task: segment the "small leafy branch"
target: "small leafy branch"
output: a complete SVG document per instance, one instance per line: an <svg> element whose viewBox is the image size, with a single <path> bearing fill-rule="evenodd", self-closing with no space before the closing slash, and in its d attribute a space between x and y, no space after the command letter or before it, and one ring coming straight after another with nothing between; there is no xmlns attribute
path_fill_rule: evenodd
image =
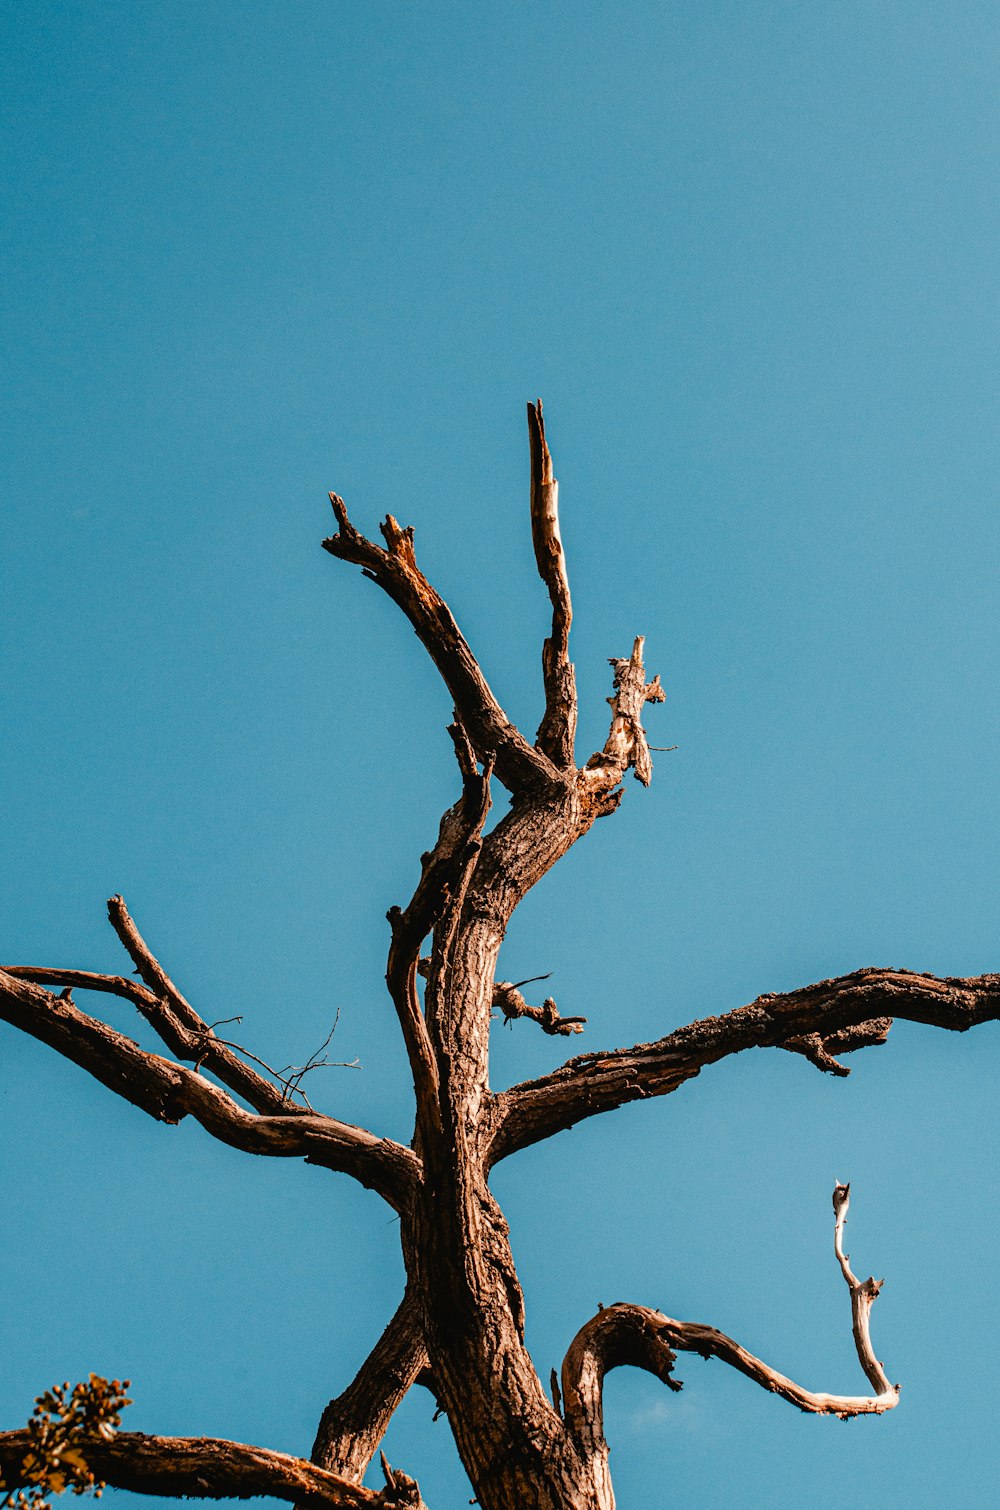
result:
<svg viewBox="0 0 1000 1510"><path fill-rule="evenodd" d="M25 1487L12 1491L2 1501L3 1510L49 1510L49 1496L62 1494L68 1488L78 1496L92 1490L98 1499L105 1486L88 1467L86 1448L88 1437L111 1441L120 1422L120 1412L133 1401L124 1393L131 1381L107 1380L92 1372L87 1382L76 1383L71 1390L68 1380L37 1397L27 1428L31 1444L23 1457L21 1477Z"/></svg>

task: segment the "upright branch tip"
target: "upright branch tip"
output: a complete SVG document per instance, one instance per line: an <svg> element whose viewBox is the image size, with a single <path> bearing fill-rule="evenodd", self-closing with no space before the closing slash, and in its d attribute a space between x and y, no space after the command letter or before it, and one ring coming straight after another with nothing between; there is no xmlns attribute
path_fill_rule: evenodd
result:
<svg viewBox="0 0 1000 1510"><path fill-rule="evenodd" d="M577 698L574 669L569 660L568 641L572 618L572 605L558 513L558 484L554 476L552 458L546 440L541 400L527 406L531 465L530 508L533 547L539 575L546 587L552 607L552 631L543 646L543 679L545 695L545 712L536 737L537 747L562 769L573 765L577 710Z"/></svg>
<svg viewBox="0 0 1000 1510"><path fill-rule="evenodd" d="M658 674L651 683L646 684L643 658L644 636L635 637L631 656L627 659L610 658L609 663L614 669L614 694L608 700L612 710L611 728L604 748L587 762L587 770L600 773L604 784L616 784L629 768L633 768L636 779L646 786L651 783L652 763L642 721L643 708L647 702L663 703L666 696Z"/></svg>

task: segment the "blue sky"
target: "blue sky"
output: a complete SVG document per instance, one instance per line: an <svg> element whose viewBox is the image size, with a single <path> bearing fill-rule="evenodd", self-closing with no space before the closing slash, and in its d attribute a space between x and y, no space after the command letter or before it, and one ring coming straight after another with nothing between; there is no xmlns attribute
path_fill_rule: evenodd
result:
<svg viewBox="0 0 1000 1510"><path fill-rule="evenodd" d="M365 1066L313 1077L322 1107L405 1138L408 1079L383 981L387 905L405 900L454 784L446 695L392 605L319 548L334 487L367 529L388 509L416 527L419 558L457 614L511 716L535 729L546 609L527 532L525 399L544 396L574 591L582 753L604 742L608 659L642 632L669 699L647 719L653 743L680 746L526 901L501 956L509 979L547 971L562 1012L586 1014L592 1048L654 1038L687 1020L866 964L970 975L1000 967L997 921L997 291L1000 16L986 3L630 4L84 3L8 0L6 28L5 406L10 418L3 531L4 956L8 962L123 968L103 900L120 890L165 966L208 1019L243 1013L243 1042L273 1062L302 1062L340 1012L336 1056ZM581 1127L496 1172L527 1294L529 1339L544 1378L598 1301L631 1300L719 1326L810 1388L860 1389L845 1291L832 1261L831 1186L850 1178L854 1267L887 1276L872 1333L903 1400L892 1416L848 1426L804 1417L718 1365L683 1359L681 1397L632 1372L611 1378L606 1412L619 1505L732 1506L980 1506L996 1479L995 1214L997 1031L957 1038L903 1025L840 1082L781 1052L740 1056L667 1098ZM133 1429L221 1435L307 1453L321 1405L346 1382L397 1303L402 1276L392 1213L345 1178L227 1151L195 1127L158 1127L42 1047L4 1028L0 1139L6 1240L0 1253L0 1419L17 1425L43 1387L96 1370L133 1379ZM470 1491L428 1395L414 1390L386 1443L436 1508L465 1504ZM555 1067L567 1049L522 1023L494 1035L497 1086ZM146 1042L128 1007L103 1001L108 1020Z"/></svg>

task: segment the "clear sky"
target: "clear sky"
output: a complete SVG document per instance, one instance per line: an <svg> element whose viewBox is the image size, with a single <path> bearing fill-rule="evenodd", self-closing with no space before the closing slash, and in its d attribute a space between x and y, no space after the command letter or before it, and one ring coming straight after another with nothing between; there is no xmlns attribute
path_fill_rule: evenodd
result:
<svg viewBox="0 0 1000 1510"><path fill-rule="evenodd" d="M530 557L524 400L544 396L574 590L583 754L604 742L609 658L642 633L669 700L647 718L653 743L680 746L530 897L500 957L508 979L544 972L563 1013L587 1015L589 1048L655 1038L689 1019L867 964L967 975L998 969L997 446L1000 11L983 0L475 4L294 0L7 0L5 486L3 595L4 961L123 970L103 901L120 890L164 964L208 1020L243 1013L242 1041L272 1063L303 1062L341 1011L334 1049L364 1070L324 1070L311 1084L321 1107L405 1139L411 1115L405 1066L383 982L387 905L405 901L454 785L446 695L391 603L319 548L334 487L369 531L387 509L415 526L421 562L453 607L512 717L535 730L546 603ZM681 1359L682 1396L624 1370L609 1381L607 1420L620 1507L980 1507L996 1485L998 1032L958 1037L902 1026L839 1081L780 1051L739 1056L664 1099L588 1123L496 1172L527 1296L529 1340L544 1378L598 1301L630 1300L720 1327L809 1388L861 1389L832 1241L833 1180L852 1180L851 1257L887 1281L872 1321L877 1351L904 1389L898 1412L849 1425L802 1416L717 1363ZM133 1379L132 1429L226 1436L307 1454L321 1405L345 1384L398 1302L402 1274L392 1213L343 1176L228 1151L195 1126L159 1127L44 1048L4 1026L0 1083L0 1423L23 1423L39 1390L92 1369ZM386 1442L436 1510L465 1505L471 1492L428 1394L414 1390ZM555 1067L568 1048L523 1022L495 1033L497 1086ZM105 998L92 1009L149 1043L132 1009Z"/></svg>

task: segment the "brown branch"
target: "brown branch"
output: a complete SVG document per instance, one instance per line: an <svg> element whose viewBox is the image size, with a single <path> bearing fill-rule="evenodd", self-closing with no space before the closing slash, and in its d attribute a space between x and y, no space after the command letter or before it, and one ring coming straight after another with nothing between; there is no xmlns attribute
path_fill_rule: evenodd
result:
<svg viewBox="0 0 1000 1510"><path fill-rule="evenodd" d="M671 1377L675 1356L660 1335L657 1323L664 1319L659 1314L642 1307L619 1303L599 1310L577 1333L568 1350L562 1366L562 1409L567 1428L585 1454L606 1457L608 1451L603 1430L603 1385L606 1374L616 1367L631 1366L650 1372L676 1392L681 1386Z"/></svg>
<svg viewBox="0 0 1000 1510"><path fill-rule="evenodd" d="M63 986L62 999L70 1001L73 989L88 990L116 995L132 1002L179 1058L210 1069L217 1077L244 1096L256 1110L288 1115L313 1113L314 1109L300 1086L305 1074L318 1067L357 1068L360 1062L334 1062L318 1059L333 1035L333 1030L320 1048L304 1066L295 1068L291 1077L275 1068L245 1047L216 1033L217 1023L190 1030L183 1027L167 1004L138 982L127 978L69 969L28 966L4 966L7 975L39 984ZM255 1076L250 1080L246 1074L234 1074L231 1058L219 1054L219 1049L229 1049L259 1065L277 1082L276 1086ZM293 1094L302 1095L303 1106L299 1106L287 1099ZM242 1016L224 1020L242 1022Z"/></svg>
<svg viewBox="0 0 1000 1510"><path fill-rule="evenodd" d="M577 716L577 697L574 668L568 657L568 641L572 618L570 592L558 516L558 484L554 477L551 456L546 442L541 399L527 406L531 462L531 482L530 505L533 547L539 574L547 589L553 610L551 635L543 645L543 674L546 708L536 739L537 747L560 768L574 765L574 747Z"/></svg>
<svg viewBox="0 0 1000 1510"><path fill-rule="evenodd" d="M787 994L762 996L751 1004L724 1015L695 1022L655 1042L615 1051L579 1056L547 1076L515 1086L497 1097L498 1128L492 1154L493 1162L589 1117L633 1101L671 1093L709 1064L749 1048L786 1047L802 1053L809 1042L813 1061L826 1070L832 1049L842 1052L885 1041L889 1019L898 1018L960 1032L1000 1017L1000 975L944 979L900 970L864 969L840 978L823 981ZM817 1038L824 1053L815 1052Z"/></svg>
<svg viewBox="0 0 1000 1510"><path fill-rule="evenodd" d="M418 1510L423 1505L413 1481L396 1472L394 1485L376 1493L306 1461L280 1452L220 1439L164 1437L123 1431L108 1441L96 1436L86 1441L86 1462L99 1479L117 1488L166 1497L241 1498L271 1497L298 1504L309 1510L363 1510L364 1506ZM5 1488L21 1487L29 1483L21 1464L31 1444L27 1429L0 1433L0 1470Z"/></svg>
<svg viewBox="0 0 1000 1510"><path fill-rule="evenodd" d="M430 1119L430 1126L437 1125L440 1109L438 1105L439 1083L438 1066L415 984L420 964L420 947L431 929L439 927L446 917L454 917L464 895L469 876L480 851L482 830L491 807L490 782L493 770L493 756L487 756L482 775L478 771L473 750L458 714L450 730L463 780L462 797L443 814L435 847L421 857L421 876L410 902L404 910L394 906L388 912L392 936L385 979L399 1018L410 1063L418 1105L418 1118Z"/></svg>
<svg viewBox="0 0 1000 1510"><path fill-rule="evenodd" d="M130 1039L38 985L0 970L0 1018L44 1043L83 1068L110 1089L160 1122L175 1124L188 1114L222 1142L251 1153L281 1157L303 1157L309 1162L349 1174L384 1197L397 1210L408 1201L421 1168L412 1151L364 1130L323 1115L280 1116L256 1115L245 1110L199 1073L143 1050Z"/></svg>
<svg viewBox="0 0 1000 1510"><path fill-rule="evenodd" d="M10 976L31 981L43 985L55 985L63 987L66 997L74 989L86 990L115 995L128 1000L144 1014L148 1010L156 1010L160 1004L152 992L135 980L124 977L71 969L34 966L22 966L6 965L2 969Z"/></svg>
<svg viewBox="0 0 1000 1510"><path fill-rule="evenodd" d="M778 1046L785 1050L801 1054L819 1070L844 1078L851 1073L850 1068L839 1063L835 1054L852 1052L867 1046L880 1046L886 1042L892 1025L892 1017L880 1017L839 1030L824 1037L817 1033L807 1033L790 1039Z"/></svg>
<svg viewBox="0 0 1000 1510"><path fill-rule="evenodd" d="M611 659L609 663L614 667L614 695L608 700L612 710L611 728L603 750L590 758L583 774L590 777L590 784L603 789L616 785L631 767L640 783L649 786L653 766L645 733L642 726L642 714L646 702L664 702L666 697L657 675L650 684L646 684L643 657L644 636L637 636L629 659Z"/></svg>
<svg viewBox="0 0 1000 1510"><path fill-rule="evenodd" d="M353 526L341 497L330 494L339 532L321 543L336 558L362 566L364 574L377 583L404 612L443 678L480 761L493 754L498 778L511 792L553 783L558 774L547 757L528 743L502 710L445 602L418 569L413 551L413 528L402 529L390 514L380 527L386 548L373 544Z"/></svg>
<svg viewBox="0 0 1000 1510"><path fill-rule="evenodd" d="M146 945L121 896L115 895L107 903L109 919L145 984L123 977L73 970L26 966L6 967L9 975L41 984L109 993L130 1000L177 1058L206 1068L258 1111L278 1115L293 1115L312 1110L307 1106L301 1109L288 1099L288 1088L283 1082L281 1088L259 1075L238 1056L242 1053L266 1067L256 1056L227 1041L220 1039L180 992Z"/></svg>
<svg viewBox="0 0 1000 1510"><path fill-rule="evenodd" d="M218 1040L208 1025L186 999L157 960L141 935L122 897L118 894L108 900L108 915L114 929L154 999L154 1005L136 1003L168 1047L180 1058L204 1066L258 1111L282 1115L293 1115L301 1111L288 1098L286 1087L279 1088L258 1074L229 1047Z"/></svg>
<svg viewBox="0 0 1000 1510"><path fill-rule="evenodd" d="M607 1446L604 1439L602 1401L604 1375L622 1364L646 1369L676 1391L682 1387L672 1376L676 1351L693 1351L706 1358L718 1357L764 1388L809 1413L848 1417L889 1412L899 1403L899 1387L892 1385L873 1352L869 1332L869 1312L882 1284L872 1279L858 1281L842 1251L841 1241L849 1197L849 1186L836 1185L834 1193L835 1227L835 1253L851 1295L853 1332L858 1358L876 1394L867 1396L845 1396L809 1391L770 1367L716 1328L678 1321L655 1310L621 1303L601 1310L579 1332L568 1350L561 1375L566 1424L584 1450L607 1458Z"/></svg>
<svg viewBox="0 0 1000 1510"><path fill-rule="evenodd" d="M359 1483L380 1444L394 1412L427 1366L419 1303L410 1287L375 1347L350 1385L324 1408L311 1456L313 1463Z"/></svg>
<svg viewBox="0 0 1000 1510"><path fill-rule="evenodd" d="M561 1017L553 998L546 998L541 1007L529 1005L515 983L500 981L494 983L493 1008L501 1012L505 1022L510 1022L518 1018L527 1018L537 1023L547 1035L566 1036L582 1033L586 1018L581 1016Z"/></svg>

